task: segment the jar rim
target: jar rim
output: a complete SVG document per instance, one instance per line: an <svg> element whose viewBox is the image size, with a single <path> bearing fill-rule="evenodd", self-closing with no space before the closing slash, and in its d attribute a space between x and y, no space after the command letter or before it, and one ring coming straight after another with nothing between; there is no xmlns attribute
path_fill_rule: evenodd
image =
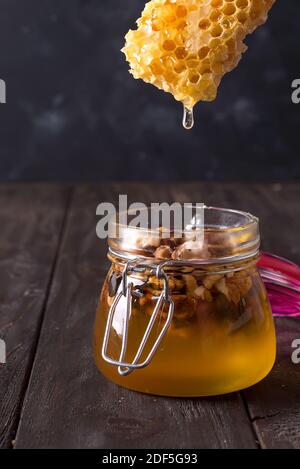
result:
<svg viewBox="0 0 300 469"><path fill-rule="evenodd" d="M184 229L174 231L170 230L166 232L162 224L153 229L152 225L138 226L132 226L128 223L120 223L120 215L111 221L109 229L109 244L110 250L130 257L134 256L146 259L167 260L215 263L226 262L250 258L258 254L260 245L259 219L251 213L234 209L206 206L202 204L203 212L197 212L196 218L191 219L189 225L184 225ZM186 204L192 209L197 206L191 204Z"/></svg>
<svg viewBox="0 0 300 469"><path fill-rule="evenodd" d="M208 231L234 231L246 228L251 225L259 223L259 218L249 212L240 210L214 206L207 206L203 204L198 204L202 206L204 212L222 214L223 216L240 217L240 222L232 224L229 226L220 225L218 226L204 225L204 229ZM127 209L116 213L115 219L113 218L109 221L110 233L114 232L111 228L114 226L132 231L145 232L149 233L158 229L156 228L152 229L147 226L139 226L139 227L117 221L118 220L122 219L122 215L131 215ZM196 204L189 204L180 204L181 206L190 207L195 210ZM151 206L146 206L143 208L137 210L141 212L151 210ZM202 226L199 228L193 226L193 231L202 230ZM186 230L182 230L183 234L191 231L191 227ZM205 213L204 214L204 224L206 218ZM242 218L244 219L244 223L241 222ZM136 214L130 216L135 216Z"/></svg>

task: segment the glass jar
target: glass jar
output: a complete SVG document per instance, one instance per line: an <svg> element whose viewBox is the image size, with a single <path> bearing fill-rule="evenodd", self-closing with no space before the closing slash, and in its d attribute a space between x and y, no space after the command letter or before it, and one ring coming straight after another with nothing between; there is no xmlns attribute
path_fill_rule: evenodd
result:
<svg viewBox="0 0 300 469"><path fill-rule="evenodd" d="M243 389L258 382L266 376L273 367L276 351L275 331L272 314L266 291L257 269L260 240L258 219L250 214L226 209L205 208L203 226L190 224L182 232L180 237L162 237L163 228L152 230L118 225L118 235L109 239L109 257L111 265L101 293L94 329L94 356L97 367L107 378L124 387L141 392L169 396L206 396L223 394ZM195 233L200 229L204 230L202 241L195 241Z"/></svg>

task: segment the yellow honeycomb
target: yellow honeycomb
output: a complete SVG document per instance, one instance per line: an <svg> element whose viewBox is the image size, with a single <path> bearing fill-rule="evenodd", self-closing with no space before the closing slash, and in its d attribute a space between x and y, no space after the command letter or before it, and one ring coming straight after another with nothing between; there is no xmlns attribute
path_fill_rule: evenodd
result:
<svg viewBox="0 0 300 469"><path fill-rule="evenodd" d="M138 28L128 32L123 50L131 67L130 71L135 78L140 78L173 95L175 99L182 102L187 109L192 109L198 101L214 101L222 76L236 67L240 60L242 54L247 48L243 42L246 35L254 31L257 27L265 22L269 11L276 0L152 0L146 4L141 17L137 22Z"/></svg>

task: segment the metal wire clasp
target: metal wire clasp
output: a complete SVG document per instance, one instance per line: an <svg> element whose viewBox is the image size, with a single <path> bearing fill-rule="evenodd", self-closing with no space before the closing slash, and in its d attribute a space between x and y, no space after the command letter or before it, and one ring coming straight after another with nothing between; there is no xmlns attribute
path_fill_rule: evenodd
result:
<svg viewBox="0 0 300 469"><path fill-rule="evenodd" d="M154 298L157 302L151 316L145 332L132 363L124 362L126 354L128 338L128 330L132 307L132 298L135 294L133 287L133 283L128 283L127 277L129 272L135 269L139 271L148 267L147 265L139 263L137 258L126 263L122 276L122 280L119 293L118 292L110 308L106 325L102 348L102 357L107 363L118 366L118 373L122 376L126 376L133 372L134 370L144 368L148 366L162 341L172 321L174 310L174 303L169 294L168 279L167 275L163 269L165 263L159 264L156 269L155 273L158 279L163 279L164 284L162 292L158 298ZM110 334L114 316L118 305L123 295L127 300L127 304L124 310L123 332L121 350L119 360L115 360L108 356L107 351ZM139 362L144 350L154 325L156 319L164 303L169 304L167 319L147 357L143 362Z"/></svg>

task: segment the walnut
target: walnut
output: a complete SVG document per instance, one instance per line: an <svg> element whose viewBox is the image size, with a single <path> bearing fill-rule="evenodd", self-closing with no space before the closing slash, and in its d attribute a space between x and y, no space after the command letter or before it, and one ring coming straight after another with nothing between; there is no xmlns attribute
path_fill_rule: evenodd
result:
<svg viewBox="0 0 300 469"><path fill-rule="evenodd" d="M171 237L169 238L162 238L161 241L161 245L165 245L168 246L172 249L172 251L183 242L182 238L177 238Z"/></svg>
<svg viewBox="0 0 300 469"><path fill-rule="evenodd" d="M228 294L228 299L234 303L237 304L240 302L241 297L240 292L238 287L234 281L229 281L227 282Z"/></svg>
<svg viewBox="0 0 300 469"><path fill-rule="evenodd" d="M215 286L216 290L224 294L227 298L229 297L229 293L225 278L226 277L223 277L215 283Z"/></svg>
<svg viewBox="0 0 300 469"><path fill-rule="evenodd" d="M151 287L149 288L156 288L154 289L163 288L163 280L154 275L148 278L147 286Z"/></svg>
<svg viewBox="0 0 300 469"><path fill-rule="evenodd" d="M240 275L238 275L236 279L236 282L240 292L242 296L246 295L251 288L252 286L252 280L250 276Z"/></svg>
<svg viewBox="0 0 300 469"><path fill-rule="evenodd" d="M184 289L185 283L183 278L177 278L169 276L168 278L168 282L170 290L175 290L180 291Z"/></svg>
<svg viewBox="0 0 300 469"><path fill-rule="evenodd" d="M137 247L143 249L147 250L155 248L158 248L160 245L160 237L159 235L157 236L147 237L142 237L138 239L136 243Z"/></svg>
<svg viewBox="0 0 300 469"><path fill-rule="evenodd" d="M208 290L203 286L200 286L196 288L194 292L195 295L200 298L204 301L211 302L213 301L213 297L210 291Z"/></svg>
<svg viewBox="0 0 300 469"><path fill-rule="evenodd" d="M194 294L199 297L203 300L205 299L204 295L205 291L205 287L204 286L200 286L198 287L194 290Z"/></svg>
<svg viewBox="0 0 300 469"><path fill-rule="evenodd" d="M207 302L211 302L213 301L213 297L210 291L206 289L205 289L204 293L204 297Z"/></svg>
<svg viewBox="0 0 300 469"><path fill-rule="evenodd" d="M161 278L156 277L158 276L150 276L148 280L148 285L150 289L156 293L159 291L160 295L161 291L164 287L164 280ZM178 291L182 290L185 286L185 281L181 278L176 278L172 276L168 276L168 286L171 291L177 290Z"/></svg>
<svg viewBox="0 0 300 469"><path fill-rule="evenodd" d="M229 300L236 304L242 299L240 298L244 296L248 293L252 286L252 277L245 272L244 271L236 273L232 277L227 277L225 281L226 285L222 284L218 290L222 292Z"/></svg>
<svg viewBox="0 0 300 469"><path fill-rule="evenodd" d="M186 286L186 290L188 295L192 295L197 288L197 282L194 276L192 275L184 275L184 278Z"/></svg>
<svg viewBox="0 0 300 469"><path fill-rule="evenodd" d="M210 290L214 285L216 282L220 280L223 276L218 274L219 275L209 275L205 276L203 280L203 284L205 287L206 288Z"/></svg>
<svg viewBox="0 0 300 469"><path fill-rule="evenodd" d="M160 259L170 259L172 255L172 251L173 252L170 246L166 245L161 245L163 246L160 246L155 250L154 257Z"/></svg>
<svg viewBox="0 0 300 469"><path fill-rule="evenodd" d="M175 249L172 255L173 260L192 259L204 259L208 258L208 251L206 246L201 242L188 240L179 246Z"/></svg>

